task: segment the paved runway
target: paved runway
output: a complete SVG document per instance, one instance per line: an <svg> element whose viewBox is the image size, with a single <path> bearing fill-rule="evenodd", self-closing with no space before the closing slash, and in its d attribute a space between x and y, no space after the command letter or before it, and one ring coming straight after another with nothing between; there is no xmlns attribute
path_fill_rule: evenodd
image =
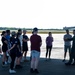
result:
<svg viewBox="0 0 75 75"><path fill-rule="evenodd" d="M38 75L75 75L75 66L65 66L64 62L62 62L63 56L63 51L64 50L60 49L55 50L57 49L53 49L51 57L51 60L47 60L47 62L44 57L45 57L45 52L43 52L41 53L41 57L39 63L39 67L38 68L40 73ZM22 63L23 67L24 68L16 70L17 72L17 73L13 75L35 75L37 74L30 74L30 61L28 62L24 62ZM9 65L6 67L2 67L1 64L1 57L0 60L0 75L10 75L9 72ZM68 55L67 58L68 60Z"/></svg>

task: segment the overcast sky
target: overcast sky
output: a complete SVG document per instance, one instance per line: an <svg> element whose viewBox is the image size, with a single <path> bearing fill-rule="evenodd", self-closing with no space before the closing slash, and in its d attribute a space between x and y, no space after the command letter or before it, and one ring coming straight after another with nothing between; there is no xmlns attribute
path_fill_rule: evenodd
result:
<svg viewBox="0 0 75 75"><path fill-rule="evenodd" d="M32 28L36 27L41 28L63 28L65 26L75 26L75 0L0 0L0 27L19 27L24 28L22 27L28 28Z"/></svg>

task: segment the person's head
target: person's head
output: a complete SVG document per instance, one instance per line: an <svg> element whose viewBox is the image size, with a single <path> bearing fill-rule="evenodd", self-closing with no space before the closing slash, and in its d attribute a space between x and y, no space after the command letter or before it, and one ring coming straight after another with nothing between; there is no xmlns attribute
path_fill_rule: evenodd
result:
<svg viewBox="0 0 75 75"><path fill-rule="evenodd" d="M75 30L73 30L73 34L75 35Z"/></svg>
<svg viewBox="0 0 75 75"><path fill-rule="evenodd" d="M52 34L53 33L49 32L49 36L52 36Z"/></svg>
<svg viewBox="0 0 75 75"><path fill-rule="evenodd" d="M17 38L21 37L20 36L20 33L17 33Z"/></svg>
<svg viewBox="0 0 75 75"><path fill-rule="evenodd" d="M33 34L37 34L38 32L38 28L34 27L36 28L33 28Z"/></svg>
<svg viewBox="0 0 75 75"><path fill-rule="evenodd" d="M23 34L26 34L27 31L25 30L23 30Z"/></svg>
<svg viewBox="0 0 75 75"><path fill-rule="evenodd" d="M6 30L7 35L10 35L10 30Z"/></svg>
<svg viewBox="0 0 75 75"><path fill-rule="evenodd" d="M21 36L22 33L22 30L20 29L18 29L18 34L19 32Z"/></svg>
<svg viewBox="0 0 75 75"><path fill-rule="evenodd" d="M14 31L11 33L12 37L16 37L16 32Z"/></svg>
<svg viewBox="0 0 75 75"><path fill-rule="evenodd" d="M1 37L2 36L6 36L7 35L6 31L2 31Z"/></svg>
<svg viewBox="0 0 75 75"><path fill-rule="evenodd" d="M66 30L66 33L69 34L69 30Z"/></svg>

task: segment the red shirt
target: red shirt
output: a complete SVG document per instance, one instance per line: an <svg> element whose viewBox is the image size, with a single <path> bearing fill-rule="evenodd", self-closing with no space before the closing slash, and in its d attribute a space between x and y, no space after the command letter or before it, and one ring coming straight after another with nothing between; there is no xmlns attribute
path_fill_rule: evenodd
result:
<svg viewBox="0 0 75 75"><path fill-rule="evenodd" d="M31 50L35 50L39 52L40 52L40 48L42 40L40 36L36 34L33 34L30 38L31 46Z"/></svg>

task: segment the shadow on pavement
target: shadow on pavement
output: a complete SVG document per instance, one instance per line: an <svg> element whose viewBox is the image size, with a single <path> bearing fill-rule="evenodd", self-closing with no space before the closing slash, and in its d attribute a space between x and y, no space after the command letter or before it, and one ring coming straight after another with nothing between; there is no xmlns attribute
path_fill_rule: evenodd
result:
<svg viewBox="0 0 75 75"><path fill-rule="evenodd" d="M40 58L39 65L38 69L40 73L38 75L75 75L75 67L74 66L65 66L64 62L62 62L62 59L51 59L49 60L49 59L46 61L46 59L45 58ZM16 70L17 71L17 73L13 75L32 75L32 74L30 74L30 61L29 62L24 62L22 64L23 65L23 68L21 69ZM9 65L7 67L3 67L1 66L1 61L0 61L0 75L11 75L9 74ZM35 75L34 73L33 75ZM29 60L29 57L28 57ZM1 59L0 59L1 60Z"/></svg>

